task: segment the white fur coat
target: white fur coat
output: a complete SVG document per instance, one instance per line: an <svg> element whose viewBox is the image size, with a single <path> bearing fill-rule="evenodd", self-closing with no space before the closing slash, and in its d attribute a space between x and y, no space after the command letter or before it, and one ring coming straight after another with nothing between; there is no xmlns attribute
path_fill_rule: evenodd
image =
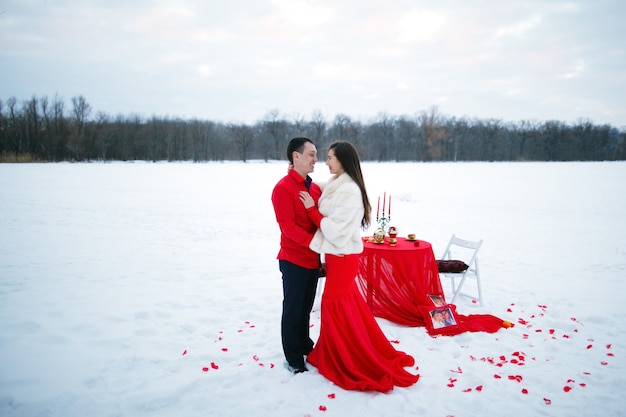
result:
<svg viewBox="0 0 626 417"><path fill-rule="evenodd" d="M361 222L364 212L364 208L360 189L348 174L344 173L338 176L333 176L323 187L323 191L318 203L318 209L324 217L321 222L321 226L315 234L309 246L314 251L321 254L354 254L361 253L363 249L363 244L360 233Z"/></svg>

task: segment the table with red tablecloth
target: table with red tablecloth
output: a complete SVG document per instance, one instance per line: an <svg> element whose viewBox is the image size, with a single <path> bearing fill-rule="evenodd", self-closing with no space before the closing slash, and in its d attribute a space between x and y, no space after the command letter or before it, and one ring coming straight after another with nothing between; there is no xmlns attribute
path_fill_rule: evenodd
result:
<svg viewBox="0 0 626 417"><path fill-rule="evenodd" d="M375 316L400 324L411 326L429 326L427 310L434 307L433 298L439 297L445 300L435 256L431 244L422 240L411 241L399 237L395 246L390 245L387 238L380 245L364 238L364 249L360 257L357 283L370 308ZM450 327L449 335L468 331L483 331L494 332L503 327L510 327L511 324L491 315L477 314L466 316L454 312L457 317L458 326Z"/></svg>

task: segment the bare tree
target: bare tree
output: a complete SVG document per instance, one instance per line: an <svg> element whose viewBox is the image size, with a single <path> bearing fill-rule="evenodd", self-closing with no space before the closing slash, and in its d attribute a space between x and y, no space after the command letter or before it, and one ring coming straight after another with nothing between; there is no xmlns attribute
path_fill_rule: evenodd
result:
<svg viewBox="0 0 626 417"><path fill-rule="evenodd" d="M283 150L286 146L288 139L288 122L280 113L277 109L273 109L264 117L261 123L263 132L269 136L271 147L267 150L269 151L263 159L279 159L282 154Z"/></svg>
<svg viewBox="0 0 626 417"><path fill-rule="evenodd" d="M82 160L85 152L84 135L84 125L91 112L91 107L83 96L81 95L76 97L72 97L71 101L73 106L72 111L72 126L73 128L69 143L70 150L74 159L78 160Z"/></svg>
<svg viewBox="0 0 626 417"><path fill-rule="evenodd" d="M425 148L420 153L425 156L425 160L440 160L442 155L442 146L448 135L442 125L441 117L438 112L438 108L434 106L428 111L422 111L418 117L421 131L424 140L423 144Z"/></svg>
<svg viewBox="0 0 626 417"><path fill-rule="evenodd" d="M246 125L241 125L229 124L229 130L232 136L235 145L240 157L243 162L247 162L249 153L252 146L254 136L253 131L251 127Z"/></svg>

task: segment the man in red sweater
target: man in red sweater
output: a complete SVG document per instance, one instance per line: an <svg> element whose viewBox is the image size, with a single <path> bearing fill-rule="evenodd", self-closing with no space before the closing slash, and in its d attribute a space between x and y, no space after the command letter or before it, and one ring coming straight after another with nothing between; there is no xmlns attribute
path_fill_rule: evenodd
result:
<svg viewBox="0 0 626 417"><path fill-rule="evenodd" d="M280 249L277 257L283 281L283 306L281 322L281 335L284 354L287 361L289 370L295 374L307 371L303 358L312 350L314 344L309 335L310 316L316 293L320 261L319 255L311 250L309 246L317 227L309 218L299 196L299 191L308 191L317 205L321 192L319 186L313 183L308 174L312 173L317 159L317 150L312 140L302 137L295 137L287 145L287 156L291 165L288 174L277 183L271 195L277 221L281 231Z"/></svg>

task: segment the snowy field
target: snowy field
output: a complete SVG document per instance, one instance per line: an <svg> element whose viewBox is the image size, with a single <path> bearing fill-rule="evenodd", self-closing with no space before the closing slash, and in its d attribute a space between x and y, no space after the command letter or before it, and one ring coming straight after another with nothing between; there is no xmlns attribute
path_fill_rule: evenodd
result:
<svg viewBox="0 0 626 417"><path fill-rule="evenodd" d="M280 238L269 196L274 185L286 172L286 162L186 163L0 164L0 417L168 416L361 416L458 416L626 416L626 307L626 163L364 163L364 173L373 206L384 191L393 198L392 222L403 236L413 233L431 243L438 258L452 233L468 239L485 239L480 258L485 305L463 300L456 303L459 314L490 313L516 324L493 334L468 333L452 337L429 337L424 328L405 327L380 319L381 328L398 349L414 355L420 379L412 388L397 388L386 394L343 391L312 370L294 377L285 368L280 342L281 282L276 255ZM328 177L328 168L320 161L313 178L322 181ZM319 298L312 317L314 339L319 331Z"/></svg>

